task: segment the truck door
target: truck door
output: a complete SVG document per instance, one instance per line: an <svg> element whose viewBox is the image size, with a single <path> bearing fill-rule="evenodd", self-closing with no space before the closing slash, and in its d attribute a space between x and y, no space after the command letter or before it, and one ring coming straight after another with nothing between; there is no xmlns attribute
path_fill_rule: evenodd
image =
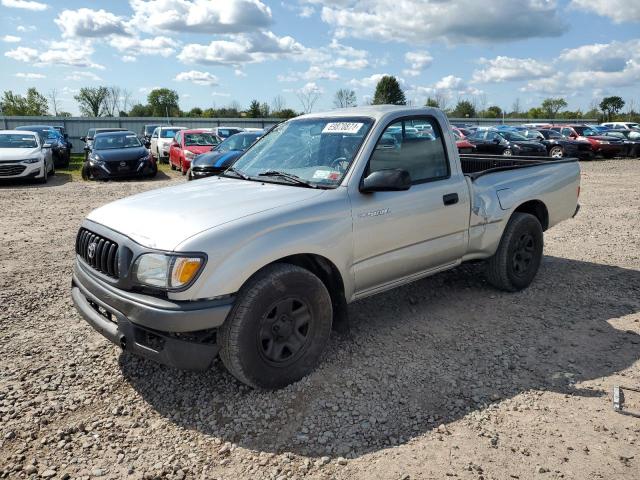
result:
<svg viewBox="0 0 640 480"><path fill-rule="evenodd" d="M411 175L412 185L408 191L364 193L352 190L351 198L354 228L354 273L357 293L363 293L458 261L464 255L468 241L469 203L468 187L457 163L452 164L447 154L447 148L439 123L433 117L409 117L389 124L380 137L364 171L363 178L376 170L404 168ZM433 131L417 131L412 128L412 124L431 124Z"/></svg>

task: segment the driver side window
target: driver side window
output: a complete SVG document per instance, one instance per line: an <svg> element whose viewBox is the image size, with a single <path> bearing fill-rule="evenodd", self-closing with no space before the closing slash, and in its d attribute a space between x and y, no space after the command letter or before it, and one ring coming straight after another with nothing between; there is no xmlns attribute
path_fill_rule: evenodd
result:
<svg viewBox="0 0 640 480"><path fill-rule="evenodd" d="M417 184L432 181L449 177L450 172L448 160L446 156L442 135L437 124L429 118L416 118L392 123L387 127L377 142L376 147L370 159L367 175L376 171L392 169L402 169L409 172L413 184ZM418 130L413 126L417 124L431 125L432 129Z"/></svg>
<svg viewBox="0 0 640 480"><path fill-rule="evenodd" d="M158 129L156 129L153 131L152 138L158 138Z"/></svg>

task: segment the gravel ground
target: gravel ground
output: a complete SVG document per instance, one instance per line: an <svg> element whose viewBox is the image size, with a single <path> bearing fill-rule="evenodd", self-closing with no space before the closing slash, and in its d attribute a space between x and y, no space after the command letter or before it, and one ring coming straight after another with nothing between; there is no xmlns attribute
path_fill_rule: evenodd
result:
<svg viewBox="0 0 640 480"><path fill-rule="evenodd" d="M534 285L521 293L509 294L492 290L482 281L481 266L466 266L350 305L351 333L333 336L320 369L300 382L278 392L253 391L237 383L218 362L205 374L178 372L122 353L89 327L73 309L70 293L74 238L81 219L94 207L136 192L182 182L180 175L161 173L154 181L94 183L78 182L61 173L46 186L0 185L0 376L0 478L252 478L421 479L638 478L640 470L640 420L613 412L610 393L614 384L640 387L640 159L584 163L580 215L546 233L545 259Z"/></svg>

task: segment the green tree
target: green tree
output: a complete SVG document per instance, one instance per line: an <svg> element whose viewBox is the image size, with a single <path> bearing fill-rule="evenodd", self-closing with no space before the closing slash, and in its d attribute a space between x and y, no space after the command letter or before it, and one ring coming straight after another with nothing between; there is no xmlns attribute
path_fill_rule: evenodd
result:
<svg viewBox="0 0 640 480"><path fill-rule="evenodd" d="M188 116L191 117L202 117L203 115L203 111L202 109L198 107L194 107L188 112Z"/></svg>
<svg viewBox="0 0 640 480"><path fill-rule="evenodd" d="M278 118L287 119L295 117L299 115L293 110L289 108L284 108L281 110L272 112L272 116Z"/></svg>
<svg viewBox="0 0 640 480"><path fill-rule="evenodd" d="M545 113L543 109L539 107L532 107L527 113L527 117L531 119L540 119L545 117Z"/></svg>
<svg viewBox="0 0 640 480"><path fill-rule="evenodd" d="M547 98L542 102L541 107L544 117L552 119L555 118L560 111L567 107L567 103L565 99L561 98Z"/></svg>
<svg viewBox="0 0 640 480"><path fill-rule="evenodd" d="M60 117L64 118L68 118L72 117L72 114L69 112L63 111L59 111L57 116Z"/></svg>
<svg viewBox="0 0 640 480"><path fill-rule="evenodd" d="M255 99L251 101L248 112L248 115L253 118L259 118L261 115L261 106L259 101Z"/></svg>
<svg viewBox="0 0 640 480"><path fill-rule="evenodd" d="M174 90L163 88L159 88L151 91L148 95L147 99L149 107L151 108L152 116L160 117L171 116L169 117L179 116L180 112L179 105L179 94Z"/></svg>
<svg viewBox="0 0 640 480"><path fill-rule="evenodd" d="M81 88L78 94L73 97L78 103L79 109L82 116L93 117L98 117L105 114L105 103L109 95L109 88L102 86L97 87L85 87Z"/></svg>
<svg viewBox="0 0 640 480"><path fill-rule="evenodd" d="M495 106L490 106L486 111L484 116L488 117L489 118L500 118L503 116L503 112L501 108L498 106L493 105Z"/></svg>
<svg viewBox="0 0 640 480"><path fill-rule="evenodd" d="M406 105L406 100L405 95L396 78L392 76L383 76L377 84L372 104L376 105L381 104Z"/></svg>
<svg viewBox="0 0 640 480"><path fill-rule="evenodd" d="M263 102L260 107L260 115L262 118L266 118L270 116L271 110L269 105L267 102Z"/></svg>
<svg viewBox="0 0 640 480"><path fill-rule="evenodd" d="M460 100L456 105L451 115L455 118L471 118L476 117L477 113L473 104L467 100Z"/></svg>
<svg viewBox="0 0 640 480"><path fill-rule="evenodd" d="M15 94L11 91L5 91L0 102L0 107L2 114L7 115L30 116L44 116L48 115L48 103L46 97L38 92L37 89L32 87L27 90L26 96Z"/></svg>
<svg viewBox="0 0 640 480"><path fill-rule="evenodd" d="M132 106L131 110L129 111L128 116L133 117L148 117L152 116L152 112L149 106L138 103Z"/></svg>
<svg viewBox="0 0 640 480"><path fill-rule="evenodd" d="M600 103L599 106L605 116L607 120L611 120L614 115L621 111L625 104L624 100L618 96L611 96L607 97L604 97Z"/></svg>
<svg viewBox="0 0 640 480"><path fill-rule="evenodd" d="M428 97L425 104L426 107L440 108L440 106L438 102L435 98L429 97Z"/></svg>

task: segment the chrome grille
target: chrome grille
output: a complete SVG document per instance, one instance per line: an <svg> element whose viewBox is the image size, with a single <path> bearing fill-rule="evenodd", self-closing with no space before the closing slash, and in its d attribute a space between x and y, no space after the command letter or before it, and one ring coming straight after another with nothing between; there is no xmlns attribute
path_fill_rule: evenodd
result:
<svg viewBox="0 0 640 480"><path fill-rule="evenodd" d="M0 176L13 176L21 174L26 168L26 166L13 164L14 165L8 164L10 165L0 165Z"/></svg>

